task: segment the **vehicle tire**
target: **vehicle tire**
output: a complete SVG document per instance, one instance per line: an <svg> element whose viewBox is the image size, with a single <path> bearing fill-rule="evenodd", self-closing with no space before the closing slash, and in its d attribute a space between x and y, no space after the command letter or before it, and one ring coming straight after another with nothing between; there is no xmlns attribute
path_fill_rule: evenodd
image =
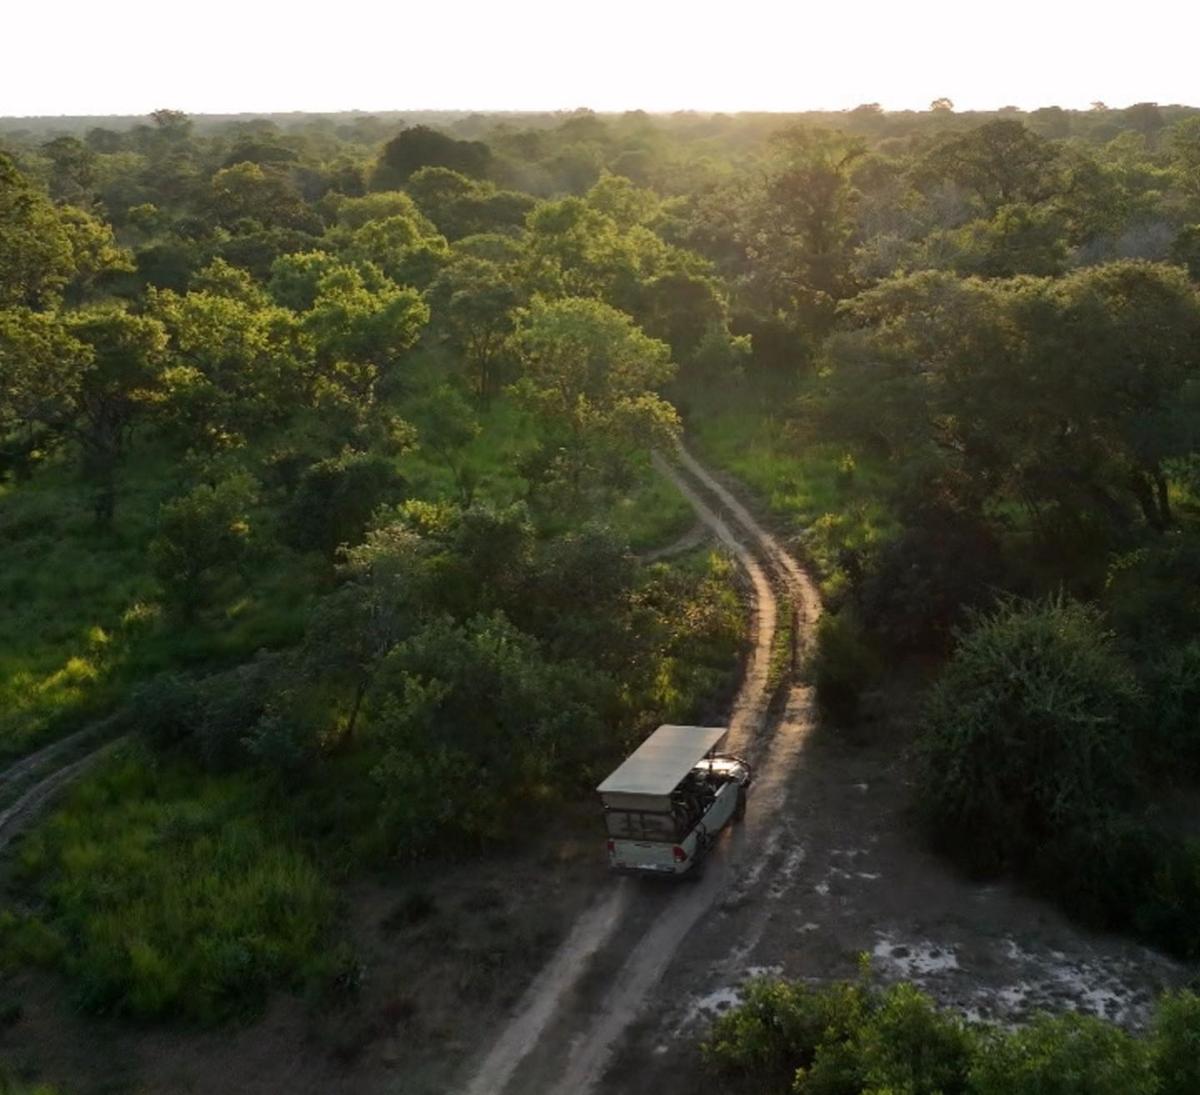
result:
<svg viewBox="0 0 1200 1095"><path fill-rule="evenodd" d="M739 786L737 796L737 800L733 814L734 820L739 821L743 820L746 814L747 800L747 794L745 786Z"/></svg>

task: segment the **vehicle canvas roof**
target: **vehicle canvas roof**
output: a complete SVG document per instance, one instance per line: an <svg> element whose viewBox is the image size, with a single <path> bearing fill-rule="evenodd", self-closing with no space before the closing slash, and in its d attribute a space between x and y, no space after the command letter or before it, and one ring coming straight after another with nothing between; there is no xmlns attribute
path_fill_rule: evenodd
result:
<svg viewBox="0 0 1200 1095"><path fill-rule="evenodd" d="M615 770L597 788L597 792L661 796L670 794L684 778L727 734L727 728L668 725L663 725L656 730Z"/></svg>

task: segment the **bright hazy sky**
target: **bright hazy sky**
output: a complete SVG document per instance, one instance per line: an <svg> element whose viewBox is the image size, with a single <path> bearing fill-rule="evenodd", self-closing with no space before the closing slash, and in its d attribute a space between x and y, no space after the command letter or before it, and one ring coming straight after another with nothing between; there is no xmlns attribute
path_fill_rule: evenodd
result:
<svg viewBox="0 0 1200 1095"><path fill-rule="evenodd" d="M380 4L359 0L0 0L0 115L144 113L164 105L193 113L432 109L760 110L840 109L875 100L888 109L925 108L936 96L950 96L959 109L1059 105L1082 108L1098 98L1115 107L1143 100L1200 105L1200 0L1014 0L1008 4L975 0L593 0L398 0Z"/></svg>

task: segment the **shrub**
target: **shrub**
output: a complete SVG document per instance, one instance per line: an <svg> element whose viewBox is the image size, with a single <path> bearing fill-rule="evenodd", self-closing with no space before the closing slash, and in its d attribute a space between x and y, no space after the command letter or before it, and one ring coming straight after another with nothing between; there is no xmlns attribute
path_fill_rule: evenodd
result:
<svg viewBox="0 0 1200 1095"><path fill-rule="evenodd" d="M938 1011L930 999L909 983L878 990L861 981L814 987L797 982L763 979L751 981L743 992L743 1003L717 1019L701 1050L708 1066L757 1093L793 1092L797 1095L857 1095L861 1092L903 1092L907 1095L953 1095L964 1092L976 1042L957 1017Z"/></svg>
<svg viewBox="0 0 1200 1095"><path fill-rule="evenodd" d="M707 1065L721 1074L742 1080L757 1092L789 1092L796 1070L809 1067L824 1043L846 1039L861 1023L869 998L863 987L854 983L815 989L802 983L763 978L752 980L744 989L741 1003L717 1019L701 1049Z"/></svg>
<svg viewBox="0 0 1200 1095"><path fill-rule="evenodd" d="M1065 833L1097 824L1130 796L1132 750L1129 729L1139 695L1132 672L1120 655L1096 608L1054 597L1036 604L1010 600L990 614L975 616L931 695L920 749L919 804L938 839L967 864L982 869L1030 865Z"/></svg>
<svg viewBox="0 0 1200 1095"><path fill-rule="evenodd" d="M1170 778L1194 781L1200 778L1200 641L1193 641L1184 645L1165 648L1147 669L1144 675L1147 700L1144 715L1148 761Z"/></svg>
<svg viewBox="0 0 1200 1095"><path fill-rule="evenodd" d="M1200 996L1193 992L1166 993L1159 1001L1151 1038L1151 1045L1155 1071L1159 1082L1158 1095L1193 1095L1200 1090Z"/></svg>
<svg viewBox="0 0 1200 1095"><path fill-rule="evenodd" d="M849 606L843 606L841 611L822 614L817 626L815 646L811 658L811 673L822 714L837 722L852 722L857 715L862 693L879 675L881 669L879 657L868 643L856 615Z"/></svg>
<svg viewBox="0 0 1200 1095"><path fill-rule="evenodd" d="M938 1010L928 996L909 984L900 984L886 990L849 1041L849 1054L834 1054L833 1059L853 1059L860 1087L854 1089L875 1092L903 1092L907 1095L956 1095L965 1091L975 1043L959 1018L951 1013ZM825 1055L820 1049L811 1072L802 1083L799 1074L794 1090L805 1095L832 1094L837 1088L823 1082ZM831 1077L842 1071L840 1061L831 1072Z"/></svg>
<svg viewBox="0 0 1200 1095"><path fill-rule="evenodd" d="M187 618L210 601L218 585L231 576L249 552L251 530L246 513L254 500L254 484L247 476L233 476L214 485L200 484L187 493L164 504L160 512L158 532L149 548L153 570L163 587L165 600Z"/></svg>
<svg viewBox="0 0 1200 1095"><path fill-rule="evenodd" d="M997 1035L987 1042L971 1072L971 1095L1155 1095L1156 1085L1147 1046L1116 1026L1086 1015L1067 1014L1056 1017L1041 1016L1027 1027L1007 1035Z"/></svg>

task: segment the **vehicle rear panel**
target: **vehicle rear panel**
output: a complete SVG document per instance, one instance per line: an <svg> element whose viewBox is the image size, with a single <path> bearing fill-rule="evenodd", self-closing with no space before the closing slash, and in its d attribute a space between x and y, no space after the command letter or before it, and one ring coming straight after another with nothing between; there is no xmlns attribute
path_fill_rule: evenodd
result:
<svg viewBox="0 0 1200 1095"><path fill-rule="evenodd" d="M616 870L648 874L671 875L681 874L689 870L695 862L697 845L697 834L694 830L684 840L677 842L644 841L613 839L609 841L609 865Z"/></svg>

